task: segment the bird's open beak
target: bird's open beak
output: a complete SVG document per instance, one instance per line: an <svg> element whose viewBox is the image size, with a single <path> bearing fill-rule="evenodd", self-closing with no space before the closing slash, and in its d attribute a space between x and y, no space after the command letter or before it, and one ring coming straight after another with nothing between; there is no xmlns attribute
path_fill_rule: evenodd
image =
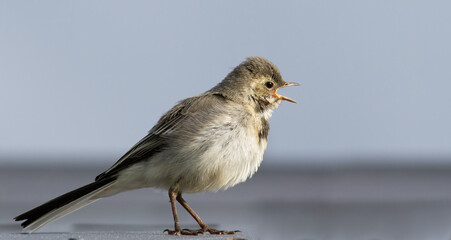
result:
<svg viewBox="0 0 451 240"><path fill-rule="evenodd" d="M275 91L274 89L273 96L281 99L284 100L294 103L298 103L296 101L285 96L277 94L277 90L279 89L276 89ZM281 88L284 87L297 86L301 85L300 84L293 82L288 82L284 84Z"/></svg>

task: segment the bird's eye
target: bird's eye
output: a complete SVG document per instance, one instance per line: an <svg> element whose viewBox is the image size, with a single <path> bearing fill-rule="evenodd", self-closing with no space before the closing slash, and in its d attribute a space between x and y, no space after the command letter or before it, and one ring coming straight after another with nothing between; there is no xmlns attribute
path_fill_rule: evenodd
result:
<svg viewBox="0 0 451 240"><path fill-rule="evenodd" d="M265 83L265 86L270 89L271 88L272 88L274 84L272 83L274 82L269 81Z"/></svg>

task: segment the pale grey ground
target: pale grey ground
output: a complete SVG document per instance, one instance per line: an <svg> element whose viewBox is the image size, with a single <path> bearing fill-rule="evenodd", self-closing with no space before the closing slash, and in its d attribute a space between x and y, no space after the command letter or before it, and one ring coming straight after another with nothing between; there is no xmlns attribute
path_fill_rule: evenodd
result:
<svg viewBox="0 0 451 240"><path fill-rule="evenodd" d="M438 167L420 168L379 168L279 169L263 167L252 179L225 192L202 194L186 195L186 199L207 222L220 228L243 230L234 238L259 239L294 239L313 240L328 239L347 240L360 239L420 240L451 239L451 169ZM36 234L30 235L21 234L18 224L12 222L12 218L20 213L61 194L87 183L106 166L98 166L89 168L81 167L36 168L12 167L2 166L0 170L0 239L102 239L178 239L161 234L163 229L172 227L170 209L166 193L161 191L142 190L125 193L105 199L46 226ZM194 221L180 208L182 227L194 227ZM222 237L205 235L195 238L185 237L185 239L227 239L231 236Z"/></svg>

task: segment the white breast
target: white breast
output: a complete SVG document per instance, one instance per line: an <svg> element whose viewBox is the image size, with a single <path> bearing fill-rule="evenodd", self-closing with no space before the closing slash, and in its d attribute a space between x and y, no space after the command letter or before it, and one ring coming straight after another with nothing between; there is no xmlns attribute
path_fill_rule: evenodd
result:
<svg viewBox="0 0 451 240"><path fill-rule="evenodd" d="M212 122L191 138L189 142L180 145L176 148L154 155L150 161L137 164L122 173L124 185L134 185L138 188L143 187L154 187L168 189L177 183L180 191L187 193L191 192L214 191L226 189L244 181L255 173L263 160L263 155L267 145L266 139L259 140L257 130L249 125L260 121L261 116L255 119L246 119L248 116L226 115L216 121Z"/></svg>
<svg viewBox="0 0 451 240"><path fill-rule="evenodd" d="M200 184L203 185L204 191L216 191L222 189L226 189L244 181L253 175L257 170L263 159L263 154L266 147L266 141L259 142L254 133L243 127L237 127L234 131L230 131L224 134L220 137L213 140L217 143L211 146L201 157L197 165L198 169L205 174L207 182Z"/></svg>

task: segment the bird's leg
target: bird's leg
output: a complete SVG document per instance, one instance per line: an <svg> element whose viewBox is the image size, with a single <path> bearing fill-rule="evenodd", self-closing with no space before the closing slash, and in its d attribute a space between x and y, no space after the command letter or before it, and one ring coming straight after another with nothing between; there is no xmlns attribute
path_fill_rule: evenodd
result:
<svg viewBox="0 0 451 240"><path fill-rule="evenodd" d="M172 212L174 221L174 230L171 230L167 229L163 231L167 232L166 231L171 235L181 235L181 228L178 219L177 211L176 206L176 202L175 202L177 194L177 190L174 188L170 188L168 191Z"/></svg>
<svg viewBox="0 0 451 240"><path fill-rule="evenodd" d="M187 211L197 222L201 228L202 229L197 230L193 230L185 229L182 231L197 233L203 233L208 232L211 234L234 234L240 230L231 231L217 230L208 226L199 216L188 204L183 198L181 193L179 191L176 198L177 200Z"/></svg>
<svg viewBox="0 0 451 240"><path fill-rule="evenodd" d="M196 230L196 231L184 229L182 230L179 223L177 211L176 206L176 198L179 194L177 189L175 188L170 188L168 192L172 210L174 222L174 230L170 230L168 229L164 230L164 232L168 232L169 235L197 235L202 232Z"/></svg>

